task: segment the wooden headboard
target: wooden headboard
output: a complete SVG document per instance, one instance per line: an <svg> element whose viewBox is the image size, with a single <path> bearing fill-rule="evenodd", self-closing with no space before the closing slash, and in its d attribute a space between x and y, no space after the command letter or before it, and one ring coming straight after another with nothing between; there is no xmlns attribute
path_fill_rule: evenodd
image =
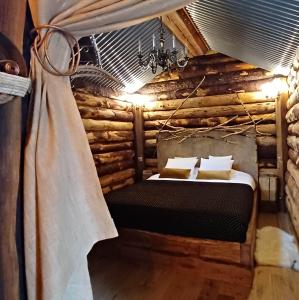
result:
<svg viewBox="0 0 299 300"><path fill-rule="evenodd" d="M196 129L190 129L185 131L183 137L180 133L177 137L167 131L161 131L157 138L157 146L158 168L160 170L165 166L168 158L172 158L176 156L183 157L187 157L196 156L200 158L206 158L210 155L222 156L227 155L232 155L235 162L233 167L234 169L246 172L252 175L258 183L258 168L257 151L256 136L255 132L246 132L246 135L233 135L226 138L221 138L230 132L222 130L214 130L207 133L194 133ZM182 138L191 134L195 134L182 142Z"/></svg>

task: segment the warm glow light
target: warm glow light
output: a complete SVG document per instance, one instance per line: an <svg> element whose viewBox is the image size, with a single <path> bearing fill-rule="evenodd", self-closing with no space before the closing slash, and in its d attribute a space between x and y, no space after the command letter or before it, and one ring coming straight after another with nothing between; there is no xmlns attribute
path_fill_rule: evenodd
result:
<svg viewBox="0 0 299 300"><path fill-rule="evenodd" d="M148 95L143 95L135 93L136 94L126 94L125 99L126 97L126 101L130 102L137 106L142 106L151 102L152 100L152 96Z"/></svg>
<svg viewBox="0 0 299 300"><path fill-rule="evenodd" d="M125 88L123 90L126 94L123 95L123 99L132 103L137 106L142 106L152 101L153 101L153 96L149 95L144 95L136 93L135 92L141 88L144 84L144 83L140 81L135 79L134 82L128 83L125 84Z"/></svg>
<svg viewBox="0 0 299 300"><path fill-rule="evenodd" d="M286 76L289 74L290 68L288 67L276 66L272 72L274 73L272 74L280 74Z"/></svg>
<svg viewBox="0 0 299 300"><path fill-rule="evenodd" d="M270 98L276 98L280 93L285 92L288 90L288 87L285 79L275 78L274 80L268 83L262 85L261 89L265 97Z"/></svg>

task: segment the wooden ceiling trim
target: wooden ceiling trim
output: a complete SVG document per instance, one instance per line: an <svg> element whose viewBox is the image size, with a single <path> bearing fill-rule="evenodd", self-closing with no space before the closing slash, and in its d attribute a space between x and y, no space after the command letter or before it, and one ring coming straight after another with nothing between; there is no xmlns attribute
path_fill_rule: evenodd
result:
<svg viewBox="0 0 299 300"><path fill-rule="evenodd" d="M178 15L184 23L186 27L187 27L196 43L198 45L202 52L202 54L206 54L209 50L211 50L207 42L204 37L199 30L193 21L189 14L185 8L178 10L177 13Z"/></svg>
<svg viewBox="0 0 299 300"><path fill-rule="evenodd" d="M194 24L187 12L183 9L174 12L169 14L162 17L163 23L168 27L170 31L172 31L178 40L187 47L190 57L198 56L205 54L209 50L209 46Z"/></svg>

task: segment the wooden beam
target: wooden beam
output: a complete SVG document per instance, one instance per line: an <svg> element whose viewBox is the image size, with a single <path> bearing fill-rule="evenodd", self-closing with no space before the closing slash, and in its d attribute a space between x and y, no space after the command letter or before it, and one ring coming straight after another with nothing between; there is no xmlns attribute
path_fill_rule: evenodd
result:
<svg viewBox="0 0 299 300"><path fill-rule="evenodd" d="M287 122L285 118L287 110L286 104L288 99L288 95L286 91L278 97L276 104L276 113L277 117L276 122L277 134L277 166L280 185L279 197L279 201L278 205L279 209L285 211L286 209L286 204L284 200L285 198L285 179L284 181L288 156L287 137L288 131Z"/></svg>
<svg viewBox="0 0 299 300"><path fill-rule="evenodd" d="M8 299L15 300L20 299L19 280L19 267L16 243L16 223L20 224L23 221L17 220L17 203L19 188L20 160L21 144L21 126L22 114L21 107L22 103L20 97L15 97L15 99L4 104L0 105L0 180L1 184L0 203L0 218L1 222L0 231L0 299ZM16 46L20 52L22 52L23 38L23 33L25 18L26 0L0 0L0 31L8 37Z"/></svg>
<svg viewBox="0 0 299 300"><path fill-rule="evenodd" d="M198 28L193 21L189 14L185 8L184 8L177 11L177 14L184 23L194 40L196 44L195 43L195 48L197 45L200 50L201 48L202 54L206 54L210 49L210 48L207 42L204 37L201 33Z"/></svg>
<svg viewBox="0 0 299 300"><path fill-rule="evenodd" d="M171 13L162 17L162 20L165 25L176 37L182 44L186 46L189 52L190 57L202 55L206 53L210 49L207 43L203 37L200 33L190 17L187 12L183 9Z"/></svg>
<svg viewBox="0 0 299 300"><path fill-rule="evenodd" d="M142 107L140 107L136 106L134 109L135 121L134 120L135 141L136 162L136 180L138 181L142 181L143 177L144 161L144 124L143 111Z"/></svg>

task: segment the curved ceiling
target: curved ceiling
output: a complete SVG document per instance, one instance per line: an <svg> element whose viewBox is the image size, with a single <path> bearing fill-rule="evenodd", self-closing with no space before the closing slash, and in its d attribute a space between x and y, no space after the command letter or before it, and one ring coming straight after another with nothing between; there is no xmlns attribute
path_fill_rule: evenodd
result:
<svg viewBox="0 0 299 300"><path fill-rule="evenodd" d="M291 0L202 0L198 0L187 6L187 10L196 25L207 41L212 50L216 51L268 70L286 75L290 66L299 43L299 1Z"/></svg>
<svg viewBox="0 0 299 300"><path fill-rule="evenodd" d="M163 70L159 67L156 74L153 74L150 69L143 71L139 65L137 57L138 47L138 41L142 41L142 50L147 59L149 52L152 48L152 35L155 34L158 40L158 31L160 27L160 20L157 18L146 22L120 30L112 32L104 33L83 38L79 41L81 49L81 65L95 65L99 70L103 69L107 73L116 78L118 82L109 80L109 77L96 78L95 84L118 89L120 85L124 86L124 90L128 92L134 92L151 80ZM172 34L168 28L164 27L165 31L165 47L171 49L172 43ZM180 52L179 57L181 57L183 50L183 46L181 42L177 40L176 47Z"/></svg>

